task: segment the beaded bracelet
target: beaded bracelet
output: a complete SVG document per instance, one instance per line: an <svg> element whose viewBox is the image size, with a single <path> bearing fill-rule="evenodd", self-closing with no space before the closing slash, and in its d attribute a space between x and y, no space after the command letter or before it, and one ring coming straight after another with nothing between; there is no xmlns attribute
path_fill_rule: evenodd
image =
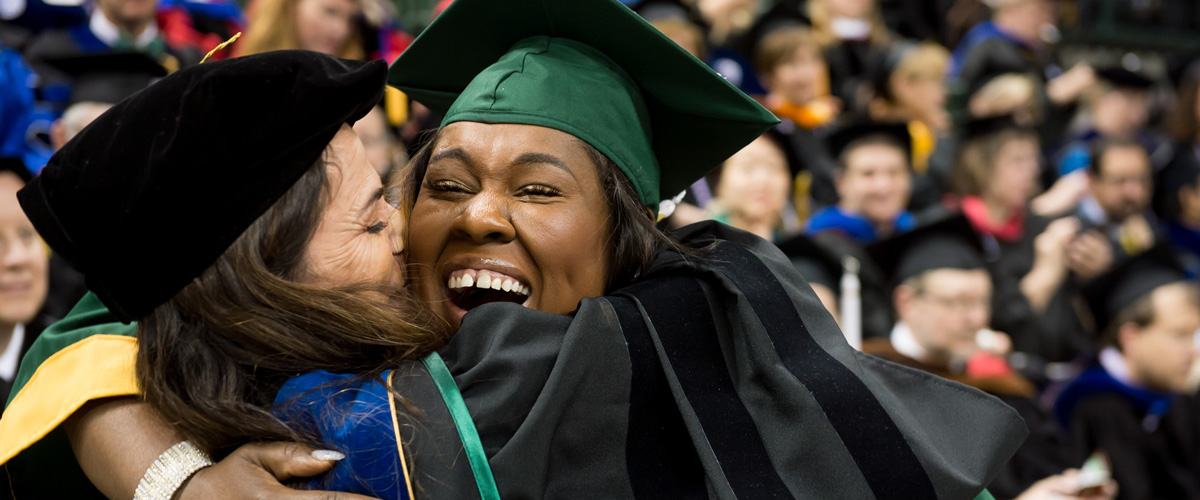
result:
<svg viewBox="0 0 1200 500"><path fill-rule="evenodd" d="M137 487L133 500L171 500L175 493L184 482L196 472L215 463L208 456L191 442L185 440L173 446L161 454L149 468Z"/></svg>

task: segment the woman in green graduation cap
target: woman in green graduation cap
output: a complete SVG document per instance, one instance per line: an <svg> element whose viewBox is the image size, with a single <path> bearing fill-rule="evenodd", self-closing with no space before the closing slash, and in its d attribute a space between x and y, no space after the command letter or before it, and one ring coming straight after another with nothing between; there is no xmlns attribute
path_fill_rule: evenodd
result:
<svg viewBox="0 0 1200 500"><path fill-rule="evenodd" d="M714 224L685 229L669 244L653 227L653 208L769 127L774 118L614 0L492 2L461 0L450 7L392 67L390 82L446 116L438 136L413 162L403 208L411 213L409 251L414 289L457 332L447 345L422 361L401 362L381 379L334 375L354 367L304 374L286 381L274 399L274 415L348 455L324 481L325 487L399 497L695 497L699 498L848 497L972 498L1016 448L1022 429L1010 410L980 394L858 354L847 346L830 317L783 256L765 242ZM227 461L195 478L201 483L243 479L254 466ZM206 409L159 405L172 423L202 417ZM162 365L144 370L184 370L182 366ZM207 440L184 425L183 436Z"/></svg>

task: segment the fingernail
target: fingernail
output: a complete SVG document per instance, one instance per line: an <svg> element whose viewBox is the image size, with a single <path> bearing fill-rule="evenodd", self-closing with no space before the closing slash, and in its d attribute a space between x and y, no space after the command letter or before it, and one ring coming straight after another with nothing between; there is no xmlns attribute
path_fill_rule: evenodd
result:
<svg viewBox="0 0 1200 500"><path fill-rule="evenodd" d="M311 454L312 457L319 460L334 461L339 461L345 458L345 454L332 450L314 450Z"/></svg>

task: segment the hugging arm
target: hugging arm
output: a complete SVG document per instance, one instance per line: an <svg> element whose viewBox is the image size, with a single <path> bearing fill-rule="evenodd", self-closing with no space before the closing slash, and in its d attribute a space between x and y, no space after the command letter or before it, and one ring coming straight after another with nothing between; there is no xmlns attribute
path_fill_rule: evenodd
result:
<svg viewBox="0 0 1200 500"><path fill-rule="evenodd" d="M81 467L96 487L108 498L133 498L136 488L146 471L159 455L182 439L149 405L134 398L114 398L94 401L77 411L65 424L72 447ZM250 443L242 446L213 466L200 470L180 488L175 498L182 500L215 498L238 499L315 500L371 500L367 497L343 493L292 490L280 483L295 478L313 476L327 471L334 462L312 458L310 448L292 443Z"/></svg>

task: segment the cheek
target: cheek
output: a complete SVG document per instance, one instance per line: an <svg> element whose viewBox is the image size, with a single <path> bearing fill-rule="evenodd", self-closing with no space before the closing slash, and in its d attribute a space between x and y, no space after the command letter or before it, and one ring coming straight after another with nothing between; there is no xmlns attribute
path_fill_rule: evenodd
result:
<svg viewBox="0 0 1200 500"><path fill-rule="evenodd" d="M608 225L605 218L580 210L565 210L559 211L551 210L522 210L520 215L514 214L514 221L524 247L540 273L543 290L539 297L538 310L562 314L573 311L582 298L603 295L607 279L609 257L607 246Z"/></svg>

